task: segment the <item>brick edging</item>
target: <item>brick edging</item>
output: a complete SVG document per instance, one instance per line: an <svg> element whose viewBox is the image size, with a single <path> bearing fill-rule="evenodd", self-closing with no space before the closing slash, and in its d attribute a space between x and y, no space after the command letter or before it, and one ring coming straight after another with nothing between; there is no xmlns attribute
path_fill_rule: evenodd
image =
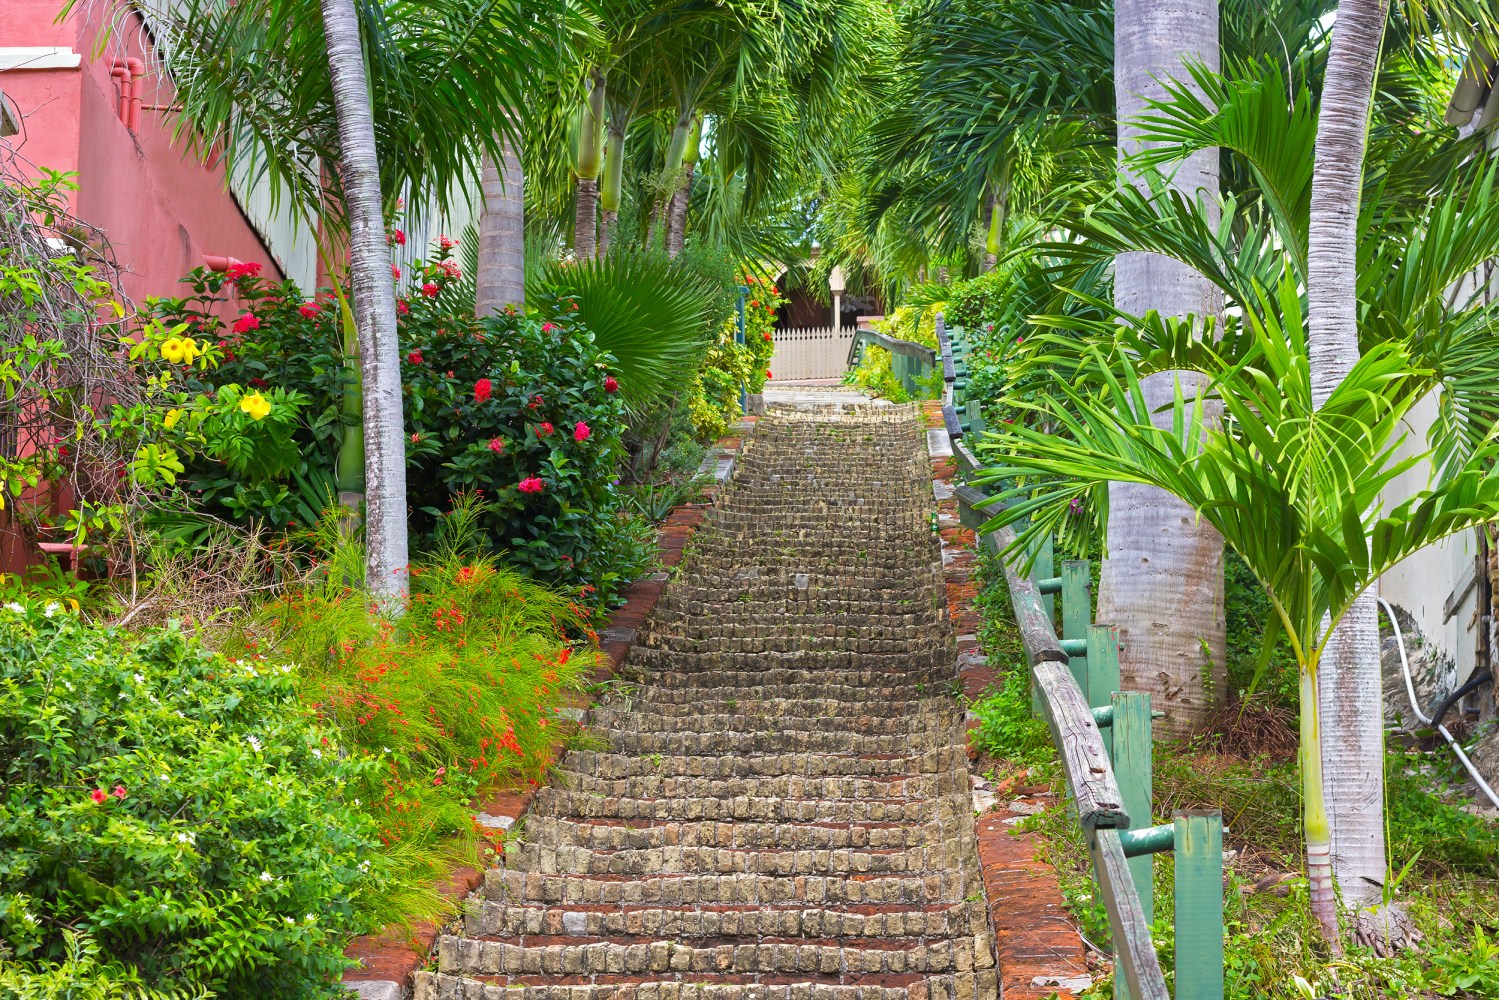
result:
<svg viewBox="0 0 1499 1000"><path fill-rule="evenodd" d="M1041 838L1035 833L1017 834L1013 827L1039 805L1055 805L1055 800L1038 788L1018 788L1004 782L995 791L1005 799L1024 795L1023 812L1001 804L975 819L975 831L985 893L995 941L997 967L1003 1000L1044 1000L1051 997L1073 997L1092 983L1080 933L1066 909L1055 868L1038 858ZM949 616L957 637L957 670L965 698L973 699L998 679L978 643L980 616L974 604L978 585L972 580L976 540L974 532L961 524L952 484L957 472L955 459L934 452L931 457L934 495L937 506ZM944 428L940 401L921 404L927 428Z"/></svg>
<svg viewBox="0 0 1499 1000"><path fill-rule="evenodd" d="M344 974L343 985L367 1000L400 1000L408 995L412 975L428 963L443 926L429 920L416 923L408 936L394 931L354 938L344 953L362 964ZM667 571L679 565L693 533L702 522L743 443L743 436L756 420L750 416L732 428L730 435L718 440L701 467L716 476L701 503L684 504L672 510L662 524L657 540L659 562ZM637 633L665 590L668 573L659 572L633 582L623 593L625 604L611 613L606 624L598 633L603 660L588 680L594 684L612 678L626 659ZM510 830L527 810L537 789L495 793L475 809L480 829L492 835ZM483 872L469 866L458 870L440 891L447 899L464 900L483 883Z"/></svg>

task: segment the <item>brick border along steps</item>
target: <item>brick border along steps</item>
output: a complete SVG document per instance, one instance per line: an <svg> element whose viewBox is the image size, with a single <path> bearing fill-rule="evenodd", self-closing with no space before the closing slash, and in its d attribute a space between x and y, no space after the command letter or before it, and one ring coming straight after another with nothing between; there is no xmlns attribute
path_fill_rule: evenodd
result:
<svg viewBox="0 0 1499 1000"><path fill-rule="evenodd" d="M815 413L775 410L760 421L731 481L697 531L681 573L641 630L620 674L628 684L597 708L590 721L607 748L566 754L551 787L536 795L519 839L470 905L463 932L439 939L437 971L416 974L417 1000L970 1000L993 1000L999 992L977 854L940 550L929 518L932 495L922 428L914 407L855 407Z"/></svg>

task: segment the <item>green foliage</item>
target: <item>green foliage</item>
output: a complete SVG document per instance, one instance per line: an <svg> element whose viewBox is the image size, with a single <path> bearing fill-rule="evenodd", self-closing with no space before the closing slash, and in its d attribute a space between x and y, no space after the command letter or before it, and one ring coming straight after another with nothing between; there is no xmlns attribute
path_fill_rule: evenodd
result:
<svg viewBox="0 0 1499 1000"><path fill-rule="evenodd" d="M1056 751L1045 721L1035 717L1031 710L1031 683L1001 564L988 550L984 548L977 563L979 587L974 603L981 615L980 643L999 678L997 686L986 691L970 705L970 710L978 716L980 727L969 739L982 752L1026 767L1056 759Z"/></svg>
<svg viewBox="0 0 1499 1000"><path fill-rule="evenodd" d="M895 378L892 368L892 355L887 349L867 344L863 349L859 364L842 375L842 383L856 386L876 397L899 403L909 402L911 397L899 380Z"/></svg>
<svg viewBox="0 0 1499 1000"><path fill-rule="evenodd" d="M1263 588L1238 553L1230 549L1225 552L1224 571L1224 604L1226 619L1227 661L1228 682L1232 695L1242 698L1252 694L1264 694L1277 705L1294 706L1299 695L1295 656L1286 637L1274 628L1273 645L1268 651L1264 648L1265 633L1275 624L1275 612Z"/></svg>
<svg viewBox="0 0 1499 1000"><path fill-rule="evenodd" d="M263 606L224 645L230 652L279 664L300 664L295 685L302 702L336 733L345 753L368 766L351 792L378 823L381 840L421 848L425 877L443 875L442 838L471 832L470 800L480 787L538 778L558 737L556 709L597 661L593 651L575 651L567 635L587 630L586 612L567 597L485 557L485 503L470 496L440 522L434 545L438 560L412 569L410 599L397 624L362 592L345 587L346 572L363 564L360 547L336 538L337 524L331 517L323 524L325 560L307 586Z"/></svg>
<svg viewBox="0 0 1499 1000"><path fill-rule="evenodd" d="M0 610L0 936L8 953L0 983L24 996L69 995L58 988L94 982L92 996L131 996L142 983L153 996L211 994L221 997L332 996L345 962L342 952L347 935L375 929L390 915L384 901L395 873L379 843L376 824L350 800L352 787L380 781L372 763L356 757L298 704L295 668L227 658L205 651L173 627L136 636L90 626L54 606L16 604Z"/></svg>

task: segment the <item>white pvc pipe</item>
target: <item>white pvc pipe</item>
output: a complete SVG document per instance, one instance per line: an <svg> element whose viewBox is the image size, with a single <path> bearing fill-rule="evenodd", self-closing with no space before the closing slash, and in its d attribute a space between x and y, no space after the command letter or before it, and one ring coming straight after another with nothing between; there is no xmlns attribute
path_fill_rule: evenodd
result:
<svg viewBox="0 0 1499 1000"><path fill-rule="evenodd" d="M1412 711L1421 722L1429 725L1432 720L1422 710L1417 701L1404 640L1394 609L1383 597L1377 597L1391 624L1400 654L1404 681ZM1478 787L1495 807L1499 809L1499 797L1479 773L1465 752L1444 725L1439 724L1436 728Z"/></svg>

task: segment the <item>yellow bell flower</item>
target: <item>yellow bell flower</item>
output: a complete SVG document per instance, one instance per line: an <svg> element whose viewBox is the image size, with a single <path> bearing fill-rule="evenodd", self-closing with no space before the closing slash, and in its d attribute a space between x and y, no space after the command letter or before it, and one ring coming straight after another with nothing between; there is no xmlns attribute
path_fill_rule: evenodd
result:
<svg viewBox="0 0 1499 1000"><path fill-rule="evenodd" d="M160 349L162 357L167 361L174 364L181 363L187 350L186 345L188 341L174 337L163 342Z"/></svg>
<svg viewBox="0 0 1499 1000"><path fill-rule="evenodd" d="M259 421L269 414L272 405L260 393L256 392L241 399L238 407L244 412L250 415L253 420Z"/></svg>
<svg viewBox="0 0 1499 1000"><path fill-rule="evenodd" d="M203 353L195 339L189 338L182 338L181 342L183 349L183 363L190 364Z"/></svg>
<svg viewBox="0 0 1499 1000"><path fill-rule="evenodd" d="M179 408L172 408L165 416L163 423L166 429L172 429L182 416L184 411Z"/></svg>

